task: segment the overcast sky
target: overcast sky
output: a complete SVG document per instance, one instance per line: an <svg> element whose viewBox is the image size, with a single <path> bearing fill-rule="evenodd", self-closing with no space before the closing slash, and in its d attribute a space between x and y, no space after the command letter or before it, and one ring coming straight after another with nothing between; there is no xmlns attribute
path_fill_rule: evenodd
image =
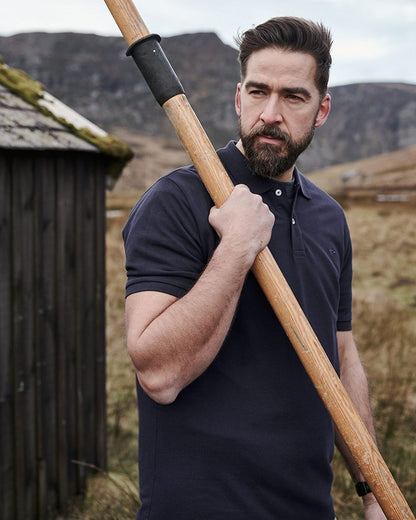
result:
<svg viewBox="0 0 416 520"><path fill-rule="evenodd" d="M300 16L323 23L331 29L334 38L332 78L331 85L370 81L386 81L416 83L416 0L261 0L207 0L203 2L196 0L135 0L135 4L150 32L160 33L161 37L200 31L213 31L227 44L233 45L233 38L238 32L243 31L274 16L285 15ZM119 31L106 5L104 0L41 0L37 2L32 0L8 1L2 0L0 11L0 35L6 36L22 32L40 31L55 32L67 31L120 36Z"/></svg>

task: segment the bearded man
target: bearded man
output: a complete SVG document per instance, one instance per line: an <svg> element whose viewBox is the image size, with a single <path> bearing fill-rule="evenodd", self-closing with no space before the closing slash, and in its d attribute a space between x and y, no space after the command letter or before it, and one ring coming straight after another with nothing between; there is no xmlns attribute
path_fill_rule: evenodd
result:
<svg viewBox="0 0 416 520"><path fill-rule="evenodd" d="M335 514L331 494L332 476L331 465L335 440L346 459L352 475L362 492L366 520L385 520L384 515L334 430L333 422L250 270L259 251L268 246L369 430L374 433L366 379L352 334L351 307L352 251L348 228L342 208L296 169L296 160L311 142L315 129L323 125L329 115L331 100L327 89L330 65L331 35L323 26L299 18L275 18L243 33L240 41L241 82L237 86L235 105L239 119L240 139L217 152L236 187L221 208L212 208L212 202L193 166L181 168L161 178L136 204L124 229L127 274L126 295L127 346L136 371L139 414L139 461L141 505L137 520L333 520Z"/></svg>

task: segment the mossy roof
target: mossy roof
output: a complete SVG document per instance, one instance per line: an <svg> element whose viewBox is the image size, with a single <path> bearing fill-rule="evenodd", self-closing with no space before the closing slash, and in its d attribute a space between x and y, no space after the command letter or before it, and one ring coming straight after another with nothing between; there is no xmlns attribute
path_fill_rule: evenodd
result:
<svg viewBox="0 0 416 520"><path fill-rule="evenodd" d="M42 84L29 76L23 71L12 68L0 61L0 148L6 149L73 150L101 153L109 157L109 173L116 177L120 174L125 164L132 158L133 154L130 148L117 138L109 134L79 114L47 92Z"/></svg>

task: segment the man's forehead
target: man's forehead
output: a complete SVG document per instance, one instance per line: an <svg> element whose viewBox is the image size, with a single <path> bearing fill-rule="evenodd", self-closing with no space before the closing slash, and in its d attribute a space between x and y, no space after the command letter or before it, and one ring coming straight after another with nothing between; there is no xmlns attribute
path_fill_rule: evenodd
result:
<svg viewBox="0 0 416 520"><path fill-rule="evenodd" d="M302 51L295 51L288 49L272 46L253 51L247 61L247 66L258 64L262 64L266 62L273 62L277 64L281 63L284 64L290 64L305 63L312 67L316 67L316 60L310 53Z"/></svg>
<svg viewBox="0 0 416 520"><path fill-rule="evenodd" d="M315 83L315 79L317 68L316 62L314 57L308 53L277 48L275 47L269 47L252 53L247 62L246 73L244 79L244 83L249 82L254 82L267 84L280 78L286 81L294 81L295 84L301 82L310 82Z"/></svg>

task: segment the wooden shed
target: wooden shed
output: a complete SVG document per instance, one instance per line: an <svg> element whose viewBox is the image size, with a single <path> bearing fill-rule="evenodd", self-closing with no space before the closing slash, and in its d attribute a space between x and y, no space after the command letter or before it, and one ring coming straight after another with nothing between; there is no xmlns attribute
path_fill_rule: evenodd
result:
<svg viewBox="0 0 416 520"><path fill-rule="evenodd" d="M0 518L7 520L49 519L66 504L69 498L83 491L88 470L84 463L106 469L105 330L105 189L116 179L132 153L126 146L74 112L44 91L43 87L21 72L0 64L0 470Z"/></svg>

